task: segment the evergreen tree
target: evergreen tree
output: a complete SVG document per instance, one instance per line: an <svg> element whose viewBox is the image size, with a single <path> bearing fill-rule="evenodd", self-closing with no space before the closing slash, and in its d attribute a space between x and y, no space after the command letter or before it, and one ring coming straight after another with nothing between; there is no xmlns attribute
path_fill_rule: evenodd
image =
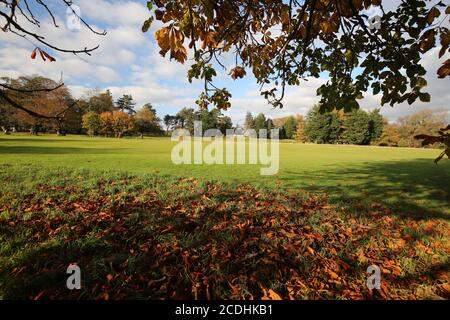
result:
<svg viewBox="0 0 450 320"><path fill-rule="evenodd" d="M268 118L266 122L266 126L268 133L268 138L270 139L272 137L271 130L275 128L274 124L272 120L273 119Z"/></svg>
<svg viewBox="0 0 450 320"><path fill-rule="evenodd" d="M293 139L295 135L297 127L297 122L293 116L290 116L287 120L283 127L284 127L285 132L287 140L288 139Z"/></svg>
<svg viewBox="0 0 450 320"><path fill-rule="evenodd" d="M320 113L320 106L316 105L310 110L308 114L304 132L308 140L312 142L319 143L334 143L338 140L341 124L338 117L336 113L330 112Z"/></svg>
<svg viewBox="0 0 450 320"><path fill-rule="evenodd" d="M244 125L244 129L247 130L254 129L255 127L255 121L251 113L249 112L247 112L245 119Z"/></svg>
<svg viewBox="0 0 450 320"><path fill-rule="evenodd" d="M267 129L266 117L265 116L263 113L260 113L255 119L255 129L259 138L260 136L261 138L260 134L260 130L263 129Z"/></svg>
<svg viewBox="0 0 450 320"><path fill-rule="evenodd" d="M371 139L370 124L370 118L368 114L363 110L358 109L351 112L346 116L345 121L345 126L346 130L344 134L344 141L349 144L364 145L369 144Z"/></svg>
<svg viewBox="0 0 450 320"><path fill-rule="evenodd" d="M279 130L279 139L282 140L286 139L286 135L284 127L281 127Z"/></svg>
<svg viewBox="0 0 450 320"><path fill-rule="evenodd" d="M123 95L122 97L117 100L116 104L118 109L123 112L126 112L131 115L133 115L137 112L134 109L135 105L136 105L131 95Z"/></svg>
<svg viewBox="0 0 450 320"><path fill-rule="evenodd" d="M380 109L376 109L370 112L369 111L370 125L370 137L371 143L373 143L378 140L381 136L383 131L384 120L382 115L380 113Z"/></svg>
<svg viewBox="0 0 450 320"><path fill-rule="evenodd" d="M166 126L166 134L168 134L170 129L171 129L176 125L177 121L177 120L176 116L168 115L169 114L165 115L163 121Z"/></svg>

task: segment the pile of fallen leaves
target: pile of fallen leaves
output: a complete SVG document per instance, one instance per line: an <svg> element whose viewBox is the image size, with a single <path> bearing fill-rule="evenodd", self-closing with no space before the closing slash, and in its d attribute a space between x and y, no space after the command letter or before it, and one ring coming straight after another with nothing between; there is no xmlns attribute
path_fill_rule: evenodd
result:
<svg viewBox="0 0 450 320"><path fill-rule="evenodd" d="M247 185L230 185L186 179L169 180L162 177L149 182L136 177L115 180L100 180L89 188L71 178L63 178L58 184L40 184L34 192L15 200L13 193L0 194L0 289L2 298L49 299L116 299L135 298L168 299L393 299L449 298L448 241L448 222L440 220L412 220L375 204L369 208L350 209L331 206L325 196L282 190L268 190ZM67 290L66 285L66 267L73 262L82 269L82 290ZM367 268L370 264L380 266L382 274L380 291L367 289Z"/></svg>

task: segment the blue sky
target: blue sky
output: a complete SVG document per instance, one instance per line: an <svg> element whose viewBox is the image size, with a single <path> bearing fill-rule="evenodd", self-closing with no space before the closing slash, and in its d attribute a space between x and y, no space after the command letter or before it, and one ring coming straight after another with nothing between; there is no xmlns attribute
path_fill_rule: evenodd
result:
<svg viewBox="0 0 450 320"><path fill-rule="evenodd" d="M81 9L82 17L98 30L107 30L107 36L100 36L93 34L85 28L78 30L68 30L66 23L67 19L65 8L56 1L48 2L55 11L59 28L54 28L48 15L40 7L38 13L41 23L40 33L46 36L47 40L69 49L76 49L93 46L100 44L100 48L93 52L92 56L64 54L43 48L56 57L57 61L53 63L30 59L30 54L34 47L32 43L11 34L1 33L2 40L0 44L0 75L16 77L22 75L40 74L56 80L60 79L62 73L64 82L68 85L75 97L85 96L90 88L110 89L116 99L123 94L132 94L139 107L149 102L155 106L159 116L175 113L183 107L195 107L194 103L201 90L201 83L189 84L186 77L189 61L184 65L159 56L159 50L153 37L155 31L160 25L156 22L146 35L140 31L143 22L149 15L145 1L99 0L73 0ZM259 94L257 84L249 71L246 78L234 81L227 75L229 71L218 69L219 75L216 85L228 88L232 94L232 108L225 113L232 117L233 121L242 124L247 110L256 113L262 112L272 117L299 114L305 115L311 106L319 100L315 94L317 87L326 81L326 76L301 83L300 87L288 88L285 100L285 108L281 110L271 108ZM435 73L440 63L437 58L437 49L424 56L424 65L430 71L427 77L433 99L430 104L419 103L412 106L402 105L392 108L387 106L382 108L382 113L391 120L424 108L449 109L448 103L450 99L449 80L438 80ZM378 98L368 94L361 104L364 109L372 109L380 106ZM228 67L233 67L233 61L225 57L224 64ZM387 1L392 6L396 5L394 1Z"/></svg>

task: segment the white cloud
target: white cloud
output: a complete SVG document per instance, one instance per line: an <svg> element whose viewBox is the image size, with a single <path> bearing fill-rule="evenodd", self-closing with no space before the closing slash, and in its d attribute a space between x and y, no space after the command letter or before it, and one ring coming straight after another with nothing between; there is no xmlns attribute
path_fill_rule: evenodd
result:
<svg viewBox="0 0 450 320"><path fill-rule="evenodd" d="M116 1L94 0L96 1L88 0L80 0L74 3L79 5L82 11L82 15L87 17L93 20L110 24L137 25L142 25L145 20L150 16L150 13L146 7L142 2L130 1Z"/></svg>
<svg viewBox="0 0 450 320"><path fill-rule="evenodd" d="M71 31L66 28L64 12L57 18L60 28L55 28L48 17L43 19L39 33L45 35L47 42L56 43L60 47L75 49L100 45L99 49L93 52L92 56L63 54L48 50L58 60L53 63L30 59L30 53L34 46L25 40L10 33L1 33L2 41L0 45L0 74L8 76L17 77L21 75L39 74L57 80L62 72L66 83L76 97L82 96L89 87L110 88L115 98L126 93L132 94L139 106L151 101L157 107L160 114L166 113L165 105L176 108L192 105L201 89L199 83L189 84L186 78L189 61L183 65L160 56L158 47L153 39L153 33L161 23L155 22L148 34L141 33L141 23L150 16L145 5L146 1L132 1L80 0L74 2L82 8L82 16L97 30L107 29L107 36L96 35L85 28L79 31ZM310 79L299 86L288 88L282 109L273 109L260 94L252 76L241 82L232 82L226 72L221 72L217 80L221 86L227 86L233 95L231 109L225 113L236 122L243 123L246 111L250 111L255 114L261 112L272 118L298 114L305 115L311 106L319 101L315 91L326 79ZM440 109L444 108L449 109L448 104L450 100L449 79L437 79L436 72L441 63L437 58L437 48L424 55L423 64L427 70L428 90L432 96L432 103L417 103L412 106L405 104L392 108L385 106L381 112L391 120L396 118L425 108ZM379 98L369 94L361 103L363 109L372 109L380 106ZM225 55L224 59L225 65L232 67L233 59ZM247 92L242 87L248 87Z"/></svg>

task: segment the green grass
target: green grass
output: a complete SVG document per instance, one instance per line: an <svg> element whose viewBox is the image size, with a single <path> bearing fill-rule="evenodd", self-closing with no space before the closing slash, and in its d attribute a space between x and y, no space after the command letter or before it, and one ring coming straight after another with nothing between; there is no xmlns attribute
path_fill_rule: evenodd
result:
<svg viewBox="0 0 450 320"><path fill-rule="evenodd" d="M135 298L246 299L267 297L271 289L283 298L304 299L360 299L375 298L394 299L449 298L449 246L448 235L450 163L446 159L437 166L432 161L440 151L434 150L298 144L284 141L280 148L280 172L275 176L261 176L257 165L176 166L171 163L170 154L173 144L168 138L124 139L14 135L0 137L0 299L114 299ZM66 270L69 263L77 263L82 269L82 290L68 291L65 286ZM382 291L369 291L365 284L367 265L379 265L382 271Z"/></svg>
<svg viewBox="0 0 450 320"><path fill-rule="evenodd" d="M240 184L213 183L192 179L182 179L159 174L145 174L130 176L122 173L100 172L84 169L57 169L45 171L34 165L13 166L3 165L0 176L0 299L128 299L132 298L217 299L261 299L272 290L284 299L366 299L370 298L411 299L448 296L448 223L439 219L416 219L393 215L383 207L371 206L367 215L329 205L326 196ZM379 265L383 273L381 291L368 291L365 283L367 265ZM82 269L82 290L66 290L66 267L73 262ZM423 293L416 292L420 286Z"/></svg>
<svg viewBox="0 0 450 320"><path fill-rule="evenodd" d="M444 159L438 166L432 163L439 150L323 145L305 145L289 142L282 143L280 149L280 172L274 176L261 176L259 172L261 165L183 165L179 166L172 164L170 157L171 148L175 144L167 138L123 139L88 138L84 136L70 136L66 137L46 136L35 137L20 135L12 136L0 136L0 164L12 164L17 165L34 164L45 170L60 167L87 169L111 172L124 172L132 174L158 173L218 181L240 183L244 182L256 185L279 187L281 182L284 187L297 190L304 189L310 192L329 193L333 202L347 204L361 203L368 204L377 203L389 206L395 213L413 215L420 217L446 217L450 210L450 161Z"/></svg>

